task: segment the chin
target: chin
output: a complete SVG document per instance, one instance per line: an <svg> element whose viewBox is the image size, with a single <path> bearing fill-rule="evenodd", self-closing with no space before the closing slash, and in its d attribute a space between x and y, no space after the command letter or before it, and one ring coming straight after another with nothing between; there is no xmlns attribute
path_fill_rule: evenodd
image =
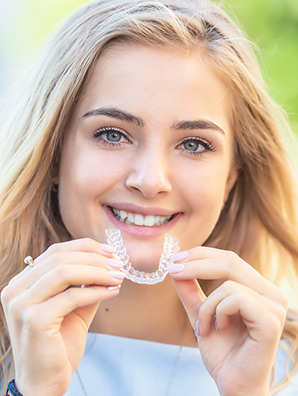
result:
<svg viewBox="0 0 298 396"><path fill-rule="evenodd" d="M153 246L147 240L147 243L138 244L137 246L124 243L131 263L132 267L139 271L150 272L156 271L158 269L159 263L163 249L163 245L157 246Z"/></svg>

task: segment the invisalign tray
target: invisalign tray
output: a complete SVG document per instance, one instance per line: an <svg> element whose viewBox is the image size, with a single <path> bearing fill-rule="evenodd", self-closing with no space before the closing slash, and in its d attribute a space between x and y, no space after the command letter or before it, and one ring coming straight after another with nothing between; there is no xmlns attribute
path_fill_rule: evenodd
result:
<svg viewBox="0 0 298 396"><path fill-rule="evenodd" d="M153 272L148 273L134 269L131 264L122 239L121 232L117 229L107 229L105 231L107 236L107 240L108 244L112 246L116 249L115 254L120 258L123 263L123 268L122 266L121 271L125 273L126 278L136 283L143 284L155 284L163 281L168 273L167 269L168 265L172 263L171 259L172 255L179 251L179 242L177 238L169 234L165 234L165 240L161 257L159 262L159 266L157 270Z"/></svg>

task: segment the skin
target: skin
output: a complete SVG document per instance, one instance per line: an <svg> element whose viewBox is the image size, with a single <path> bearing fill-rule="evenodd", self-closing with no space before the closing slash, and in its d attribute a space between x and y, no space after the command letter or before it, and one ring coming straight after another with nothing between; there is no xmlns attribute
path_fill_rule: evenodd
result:
<svg viewBox="0 0 298 396"><path fill-rule="evenodd" d="M60 210L64 223L74 238L88 237L102 241L106 240L104 230L114 226L105 214L102 205L109 205L123 208L125 204L134 204L153 213L183 213L178 221L166 231L178 237L181 249L201 245L207 238L214 227L227 196L237 177L237 171L232 167L233 136L230 124L229 94L224 84L203 62L199 53L181 56L180 51L172 50L166 55L161 51L144 48L133 49L129 46L110 48L98 63L81 101L75 111L64 141L59 176L59 192ZM131 227L123 235L128 252L135 266L149 271L157 267L164 240L164 233L162 229L151 237L133 236L135 229ZM93 138L94 132L103 127L114 127L124 131L128 138L121 138L120 147L111 147ZM143 120L144 127L103 115L84 116L91 111L103 107L110 107L123 110ZM175 122L202 120L213 122L225 132L212 129L194 129L178 130L171 127ZM201 145L196 156L178 145L190 137L200 137L211 143L215 151L209 151ZM177 70L181 70L182 78L177 79ZM144 250L151 253L144 258ZM167 69L167 79L163 74ZM170 65L173 60L175 67Z"/></svg>
<svg viewBox="0 0 298 396"><path fill-rule="evenodd" d="M226 84L204 61L204 53L170 48L156 49L122 44L108 49L99 60L72 118L64 140L58 176L60 212L65 225L72 236L72 241L55 245L35 260L35 267L26 269L11 281L1 295L10 331L16 367L16 381L22 394L63 395L69 386L70 380L82 357L88 330L137 338L193 346L197 341L206 367L216 382L221 396L269 395L269 377L284 323L287 303L283 294L234 253L201 246L214 229L224 203L237 179L237 171L233 165L233 135L229 103L231 99ZM121 262L106 250L104 229L116 226L105 206L132 205L148 214L157 211L179 214L165 226L158 226L153 229L131 225L126 226L123 235L127 249L135 268L153 272L161 254L165 230L178 237L183 254L176 255L165 282L154 286L141 286L119 278ZM138 123L101 114L94 114L93 110L106 107L124 110L138 119ZM121 144L117 145L106 132L99 137L93 135L105 127L113 127L121 131ZM196 279L208 280L211 285L219 285L209 296L205 295ZM199 121L194 128L185 128L185 121ZM122 284L121 291L106 288ZM194 146L198 154L191 153ZM192 335L195 327L197 339Z"/></svg>

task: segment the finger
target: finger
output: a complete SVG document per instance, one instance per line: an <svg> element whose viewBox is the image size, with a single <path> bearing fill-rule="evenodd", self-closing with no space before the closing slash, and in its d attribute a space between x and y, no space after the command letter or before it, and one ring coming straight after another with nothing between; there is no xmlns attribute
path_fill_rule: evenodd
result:
<svg viewBox="0 0 298 396"><path fill-rule="evenodd" d="M37 262L55 253L60 252L82 252L97 253L109 257L113 256L115 250L112 246L105 244L101 244L101 243L90 238L80 238L82 239L77 239L69 241L58 243L52 245L41 255L36 259Z"/></svg>
<svg viewBox="0 0 298 396"><path fill-rule="evenodd" d="M64 291L71 286L91 285L106 286L117 286L124 280L125 274L119 271L110 271L104 268L84 265L76 265L72 266L68 265L58 265L39 279L23 294L29 304L38 304Z"/></svg>
<svg viewBox="0 0 298 396"><path fill-rule="evenodd" d="M108 263L112 260L111 259L101 255L101 254L89 252L56 252L46 258L41 262L37 264L32 268L26 268L21 275L11 281L10 284L13 284L15 291L19 291L30 287L44 275L56 267L60 265L83 265L88 266L101 267L109 270L112 266ZM115 262L119 262L118 267L119 269L123 264L120 259L112 259L113 263L114 267L116 266Z"/></svg>
<svg viewBox="0 0 298 396"><path fill-rule="evenodd" d="M190 322L194 329L198 316L199 311L201 304L207 299L199 284L197 280L193 279L189 280L177 280L173 279L174 285L187 314L189 318Z"/></svg>
<svg viewBox="0 0 298 396"><path fill-rule="evenodd" d="M261 294L266 295L282 305L287 309L287 299L284 293L278 289L275 285L263 277L251 266L233 252L213 248L199 247L187 251L187 256L181 255L182 259L169 266L169 272L173 278L177 279L194 279L194 278L206 280L232 280L251 288ZM180 267L180 271L175 271L175 265ZM172 257L175 261L175 256Z"/></svg>
<svg viewBox="0 0 298 396"><path fill-rule="evenodd" d="M104 298L98 302L81 307L76 308L75 311L78 317L80 317L82 321L82 323L86 325L87 330L89 330L89 328L99 307L100 303L104 300ZM113 295L111 290L109 293L108 298L111 298L119 294L120 290L121 289L115 289L114 293ZM71 328L70 326L70 330L71 332Z"/></svg>
<svg viewBox="0 0 298 396"><path fill-rule="evenodd" d="M218 306L217 310L227 317L231 318L239 313L243 322L246 327L251 339L258 343L269 342L273 342L280 339L283 327L277 317L267 310L260 300L252 298L254 297L243 293L234 293L224 299Z"/></svg>
<svg viewBox="0 0 298 396"><path fill-rule="evenodd" d="M56 333L57 325L67 318L68 315L75 311L79 315L82 320L82 325L87 327L84 329L87 330L96 312L99 303L107 299L115 297L119 294L120 289L109 290L107 287L99 286L90 286L92 287L78 288L70 288L38 305L33 305L24 310L22 310L24 303L20 301L19 296L14 303L14 310L18 310L24 312L24 315L19 315L24 325L30 328L30 332L34 335L34 332L39 333L50 326Z"/></svg>
<svg viewBox="0 0 298 396"><path fill-rule="evenodd" d="M245 325L251 329L256 329L256 324L259 323L261 328L263 323L268 323L274 319L275 324L279 322L279 329L282 329L286 314L285 310L278 304L259 294L253 290L244 286L231 281L227 281L212 293L210 295L205 302L201 305L199 313L200 335L207 335L212 330L215 316L218 329L224 329L230 324L230 317L239 313ZM258 318L259 314L263 317ZM257 316L254 312L257 311Z"/></svg>
<svg viewBox="0 0 298 396"><path fill-rule="evenodd" d="M61 253L82 252L99 254L108 258L115 257L115 248L111 246L106 244L102 244L92 239L88 238L84 238L58 243L52 245L42 254L34 260L34 265L36 266L51 256L57 253ZM16 275L9 283L13 283L29 271L32 269L26 266L23 271Z"/></svg>
<svg viewBox="0 0 298 396"><path fill-rule="evenodd" d="M114 297L118 295L121 289L115 289L111 290L106 287L100 286L89 286L91 287L79 288L71 288L57 295L46 301L40 305L50 317L57 317L63 319L67 315L74 311L80 310L81 315L86 321L93 313L93 309L88 308L87 311L84 309L100 302ZM81 313L83 312L87 313L86 316Z"/></svg>

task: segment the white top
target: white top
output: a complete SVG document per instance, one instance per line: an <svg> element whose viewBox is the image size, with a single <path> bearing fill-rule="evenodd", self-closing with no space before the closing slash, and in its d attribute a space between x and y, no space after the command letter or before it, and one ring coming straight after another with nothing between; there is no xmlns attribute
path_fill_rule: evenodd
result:
<svg viewBox="0 0 298 396"><path fill-rule="evenodd" d="M83 358L77 371L73 375L70 387L65 395L72 396L120 396L219 396L216 384L208 373L204 365L198 348L184 347L182 349L178 346L108 335L89 333ZM285 368L286 352L279 348L276 363L276 377L275 382L279 382L285 375ZM278 396L298 396L298 373L297 373L292 384L274 395Z"/></svg>

